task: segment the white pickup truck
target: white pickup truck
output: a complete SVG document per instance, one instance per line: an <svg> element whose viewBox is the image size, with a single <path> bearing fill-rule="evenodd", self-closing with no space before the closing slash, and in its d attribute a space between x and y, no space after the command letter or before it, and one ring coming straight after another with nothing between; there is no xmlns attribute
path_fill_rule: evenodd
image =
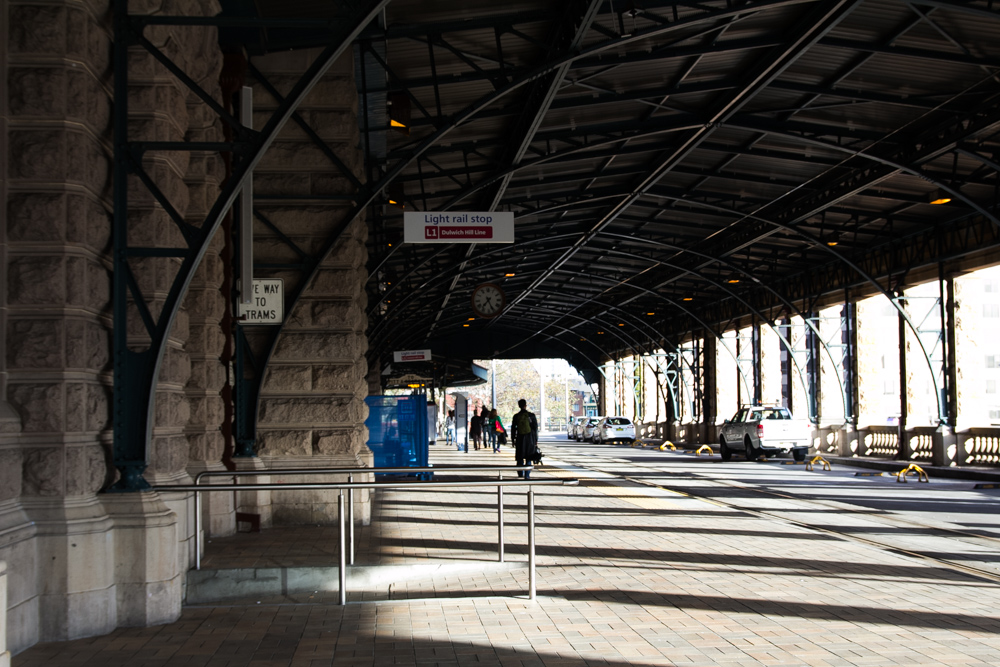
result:
<svg viewBox="0 0 1000 667"><path fill-rule="evenodd" d="M720 451L723 461L730 460L734 451L743 453L747 460L755 460L762 456L767 457L791 453L795 461L805 461L810 446L812 426L807 421L795 419L786 408L777 406L752 406L740 409L733 418L724 422L721 428L720 439Z"/></svg>

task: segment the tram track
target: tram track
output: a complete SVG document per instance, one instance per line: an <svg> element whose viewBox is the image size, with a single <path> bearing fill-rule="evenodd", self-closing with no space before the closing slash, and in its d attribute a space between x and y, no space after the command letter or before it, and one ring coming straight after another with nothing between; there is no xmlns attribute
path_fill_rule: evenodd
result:
<svg viewBox="0 0 1000 667"><path fill-rule="evenodd" d="M578 462L566 461L567 465L602 475L611 475L617 479L639 485L660 489L670 493L692 498L760 518L776 520L808 530L818 532L848 541L867 545L892 554L916 559L994 583L1000 583L1000 572L973 566L863 536L847 531L820 525L787 516L795 509L779 511L750 508L738 503L719 498L709 493L699 493L688 488L674 488L659 481L653 481ZM824 509L857 514L867 520L890 528L894 525L918 528L959 538L967 544L1000 548L1000 538L941 526L934 526L896 516L873 515L870 510L855 509L842 502L835 503L809 498L804 498L781 492L745 484L713 479L708 481L716 485L764 496L775 497ZM646 471L665 475L670 474L666 471L646 468ZM594 458L593 454L577 455L573 458L584 456Z"/></svg>

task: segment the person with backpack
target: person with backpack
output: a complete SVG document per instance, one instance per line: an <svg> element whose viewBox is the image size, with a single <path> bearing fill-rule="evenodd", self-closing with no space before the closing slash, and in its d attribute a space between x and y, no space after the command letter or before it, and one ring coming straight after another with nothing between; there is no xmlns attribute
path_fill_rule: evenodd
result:
<svg viewBox="0 0 1000 667"><path fill-rule="evenodd" d="M494 407L490 412L489 418L491 423L491 428L492 432L491 441L492 446L495 453L500 451L500 445L505 443L506 440L505 431L497 411Z"/></svg>
<svg viewBox="0 0 1000 667"><path fill-rule="evenodd" d="M538 426L536 417L533 413L526 410L526 400L522 398L518 401L519 411L513 417L511 423L511 438L515 448L516 465L521 466L531 463L537 449ZM530 471L518 472L518 477L530 478Z"/></svg>

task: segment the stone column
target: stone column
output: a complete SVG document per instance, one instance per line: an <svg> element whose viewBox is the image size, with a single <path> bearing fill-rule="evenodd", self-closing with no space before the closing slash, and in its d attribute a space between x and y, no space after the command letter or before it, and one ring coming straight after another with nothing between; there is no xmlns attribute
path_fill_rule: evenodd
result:
<svg viewBox="0 0 1000 667"><path fill-rule="evenodd" d="M6 630L7 616L7 584L6 563L0 560L0 667L10 667L10 653L7 649L7 634Z"/></svg>
<svg viewBox="0 0 1000 667"><path fill-rule="evenodd" d="M110 42L106 2L6 2L2 5L7 37L2 46L6 65L5 149L6 187L4 200L6 255L3 266L4 350L7 378L4 398L17 415L19 424L5 418L0 435L0 469L0 524L6 531L0 554L10 567L10 646L15 652L37 641L63 640L111 631L116 625L112 524L95 493L107 482L106 447L110 440L110 217ZM8 466L13 466L20 479L11 480Z"/></svg>
<svg viewBox="0 0 1000 667"><path fill-rule="evenodd" d="M352 467L372 465L372 455L366 446L367 384L366 293L367 228L362 216L350 223L295 307L286 314L286 322L263 382L257 430L257 453L272 473L284 467ZM355 186L295 124L290 121L257 167L254 180L256 208L301 249L314 256L328 243L333 229L350 213ZM357 100L352 58L349 53L332 66L298 109L302 117L358 178L362 178L362 155L358 147ZM327 523L337 519L337 492L283 492L270 494L275 523ZM320 52L313 50L275 54L253 59L253 63L283 96ZM258 220L254 232L254 251L257 262L298 261L294 249ZM279 104L262 82L253 82L255 112L269 115ZM295 287L302 274L274 270L258 273L255 278L283 278L286 295ZM300 196L303 201L292 204L266 199L273 194ZM367 491L361 499L365 517L369 508ZM245 327L252 344L255 327ZM286 479L273 473L273 481Z"/></svg>
<svg viewBox="0 0 1000 667"><path fill-rule="evenodd" d="M136 626L141 627L175 621L180 617L183 579L186 569L178 565L178 517L155 492L111 494L104 496L103 502L114 522L114 544L117 620L118 626Z"/></svg>
<svg viewBox="0 0 1000 667"><path fill-rule="evenodd" d="M222 318L217 288L221 279L217 243L213 244L198 270L168 336L157 384L149 466L144 476L153 485L191 482L187 468L206 469L221 456L219 389L222 385L218 359L223 339L209 331ZM129 62L129 106L130 140L180 141L218 138L214 115L194 93L142 47L131 47ZM188 152L150 151L143 155L143 168L177 211L188 223L200 226L217 193L222 168L215 156ZM219 97L218 77L222 61L214 27L154 26L147 29L146 36L207 92ZM177 226L144 185L131 180L129 190L129 244L159 247L185 247L185 242ZM132 271L151 312L159 313L181 263L179 258L153 257L131 262ZM166 493L159 499L176 514L177 565L183 573L194 560L194 495L187 493ZM145 509L129 508L130 520L150 519L149 531L160 532L158 504ZM141 348L149 339L135 312L129 315L129 345ZM215 2L189 5L191 14L214 15L220 9ZM222 512L209 509L210 516L223 514L215 527L231 532L233 524ZM205 505L226 509L226 494L214 494ZM155 10L171 14L176 10L168 4ZM170 608L170 603L154 603L157 608Z"/></svg>
<svg viewBox="0 0 1000 667"><path fill-rule="evenodd" d="M203 471L221 471L226 468L222 463L225 444L220 428L224 417L223 401L220 392L225 383L225 368L220 359L225 340L220 325L227 304L221 290L224 267L220 254L224 244L221 227L193 278L184 302L189 319L189 335L185 348L190 358L191 372L184 391L191 411L185 430L189 459L186 471L193 477ZM189 192L187 220L196 225L203 221L217 198L221 181L225 178L225 167L217 153L193 153L184 179ZM221 100L218 81L222 60L213 30L201 30L199 40L189 44L192 59L202 62L198 83ZM208 535L217 536L233 534L236 530L234 496L227 493L203 493L203 524ZM186 99L188 122L186 138L191 141L223 141L223 135L216 114L193 94ZM229 483L226 479L215 479L220 483Z"/></svg>

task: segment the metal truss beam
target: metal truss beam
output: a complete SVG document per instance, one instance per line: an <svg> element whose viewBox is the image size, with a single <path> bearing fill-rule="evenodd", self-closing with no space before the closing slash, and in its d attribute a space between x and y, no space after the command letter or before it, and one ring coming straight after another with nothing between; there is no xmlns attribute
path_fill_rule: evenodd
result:
<svg viewBox="0 0 1000 667"><path fill-rule="evenodd" d="M142 474L149 463L157 382L166 347L166 341L187 288L226 212L232 205L247 178L303 98L364 27L389 1L375 0L362 4L334 28L336 38L321 52L259 132L246 131L226 110L142 35L145 25L193 25L211 18L190 22L191 17L147 16L129 15L127 0L114 1L114 240L113 263L114 356L113 463L121 475L114 491L138 491L149 487ZM237 145L214 147L219 150L232 149L239 159L202 225L187 225L146 175L141 164L143 152L156 147L148 142L136 141L129 133L128 97L129 93L129 47L142 46L236 131ZM131 271L130 260L150 256L150 252L129 246L129 175L136 175L174 220L184 235L187 247L168 251L182 260L164 300L155 311L147 306L153 297L142 292ZM136 309L149 340L140 346L129 347L128 326L130 306ZM204 145L192 144L186 150L206 150Z"/></svg>
<svg viewBox="0 0 1000 667"><path fill-rule="evenodd" d="M857 1L833 0L822 3L791 31L788 40L788 46L778 49L751 71L740 88L715 105L702 127L691 132L679 146L669 151L636 186L631 193L614 206L568 250L553 263L548 274L541 275L511 302L514 306L525 299L599 232L610 224L621 214L694 150L713 132L715 127L725 122L821 38L855 7Z"/></svg>

